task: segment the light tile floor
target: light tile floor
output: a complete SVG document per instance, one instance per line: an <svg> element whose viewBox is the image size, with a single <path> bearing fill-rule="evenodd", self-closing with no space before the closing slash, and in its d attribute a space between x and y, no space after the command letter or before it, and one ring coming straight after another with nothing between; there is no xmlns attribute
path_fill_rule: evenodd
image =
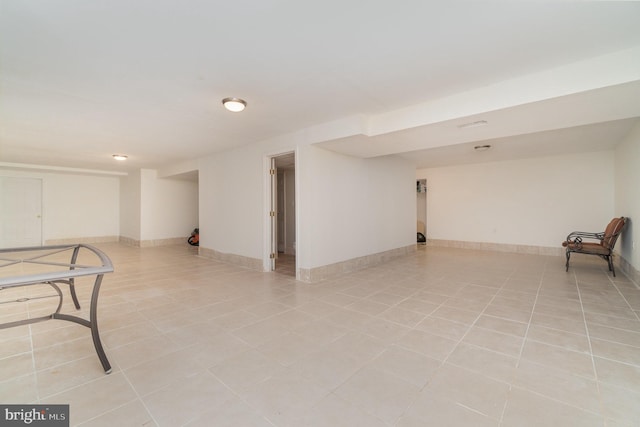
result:
<svg viewBox="0 0 640 427"><path fill-rule="evenodd" d="M86 327L55 320L0 331L0 403L70 403L73 426L401 426L638 426L640 414L640 290L620 273L614 280L601 259L575 256L569 274L564 271L564 258L426 247L421 246L415 254L319 284L305 284L280 274L254 272L196 257L196 249L185 245L139 249L117 244L100 244L113 261L117 271L105 277L100 300L99 320L102 339L114 370L109 376L103 373ZM54 302L42 300L23 304L0 304L0 321L12 320L21 315L36 315ZM79 286L81 302L87 308L89 286Z"/></svg>

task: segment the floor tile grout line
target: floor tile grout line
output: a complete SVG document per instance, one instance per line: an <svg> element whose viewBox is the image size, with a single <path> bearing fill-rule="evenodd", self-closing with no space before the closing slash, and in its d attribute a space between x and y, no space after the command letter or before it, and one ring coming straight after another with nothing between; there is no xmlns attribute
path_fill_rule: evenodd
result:
<svg viewBox="0 0 640 427"><path fill-rule="evenodd" d="M107 374L100 367L99 371L102 375L90 379L84 382L80 383L58 390L53 393L46 395L40 397L46 398L60 394L77 388L86 384L94 382L108 375L114 374L122 371L114 369L111 373ZM34 370L34 374L36 374L47 371L57 368L70 365L81 360L85 360L98 357L94 354L90 354L83 357L65 362L49 367L39 370ZM38 393L40 393L39 386L38 387Z"/></svg>
<svg viewBox="0 0 640 427"><path fill-rule="evenodd" d="M133 391L137 397L137 398L145 409L149 415L150 417L156 425L156 426L160 426L160 425L157 421L147 405L138 391L134 386L130 379L126 373L126 370L124 370L120 369L124 378L129 386Z"/></svg>
<svg viewBox="0 0 640 427"><path fill-rule="evenodd" d="M35 352L33 340L33 335L31 325L28 326L29 331L29 335L31 350L31 355L34 379L36 395L36 402L40 403L42 397L40 393L40 389L36 367L35 356Z"/></svg>
<svg viewBox="0 0 640 427"><path fill-rule="evenodd" d="M478 314L474 320L469 326L467 330L458 341L451 352L448 354L442 364L447 363L450 356L461 343L475 325L480 318L495 299L497 296L499 291L503 289L505 284L507 283L512 274L511 274L505 278L503 283L498 290L486 304L482 311Z"/></svg>
<svg viewBox="0 0 640 427"><path fill-rule="evenodd" d="M271 421L268 417L264 415L248 401L229 385L220 378L208 368L204 368L205 372L216 380L220 382L228 391L254 411L263 419L275 427L278 425ZM197 419L197 416L185 422L182 426L186 426L191 422ZM273 378L273 375L264 379L255 385L263 383L272 378Z"/></svg>
<svg viewBox="0 0 640 427"><path fill-rule="evenodd" d="M246 398L241 395L221 378L209 369L211 368L205 368L205 371L212 376L222 384L235 396L241 401L257 413L260 417L268 422L275 427L278 427L278 425L261 412L258 408L254 407ZM252 388L264 383L275 377L273 374L256 383L252 384ZM318 384L311 379L301 374L299 378L310 382L319 387L324 389L324 387ZM329 395L333 394L333 390L327 390L327 393L317 402L313 406ZM280 365L286 370L290 367ZM255 348L251 350L260 351Z"/></svg>
<svg viewBox="0 0 640 427"><path fill-rule="evenodd" d="M465 333L456 344L453 348L447 355L444 360L440 361L439 365L433 373L431 377L435 376L445 365L448 358L455 350L480 317L486 308L495 298L499 290L492 296L490 301L486 304L483 310L476 318L468 328L468 329ZM451 296L447 296L440 304L439 303L437 308L433 310L430 314L424 316L423 321L430 316L441 307L445 306L445 303L455 296L455 295ZM403 411L395 421L397 423L407 412L416 402L418 396L416 396L412 401ZM397 305L403 301L407 300L412 296L417 294L421 291L418 290L412 294L396 304ZM420 393L426 388L429 383L429 379L419 390ZM410 330L414 330L422 332L426 332L416 329L417 324L410 328ZM487 416L481 412L474 410L474 412L478 413L484 416ZM453 403L459 404L457 401ZM400 346L401 349L405 347ZM456 293L460 292L463 288ZM448 318L443 320L449 320ZM410 349L406 350L414 351ZM487 418L491 418L488 415ZM506 283L507 278L504 282ZM501 289L502 287L498 288ZM459 405L464 406L465 405ZM439 280L440 281L443 279ZM465 311L467 310L462 310ZM407 325L402 325L405 326ZM449 339L451 338L446 338ZM421 354L423 353L418 353Z"/></svg>
<svg viewBox="0 0 640 427"><path fill-rule="evenodd" d="M436 375L446 364L448 360L471 330L493 301L494 301L498 294L503 288L513 274L513 270L512 269L508 276L504 280L502 284L491 298L486 304L482 311L478 314L472 323L468 327L466 331L451 350L445 357L433 375ZM507 406L508 398L506 398L498 422L502 424L502 419ZM421 391L425 389L429 382L427 382L421 389ZM444 305L449 298L447 300L443 301L440 306ZM485 416L487 415L477 411L475 411ZM511 384L509 384L509 391L511 388ZM463 369L467 370L467 368L461 367ZM456 293L456 294L463 290L462 289ZM453 364L455 366L459 365ZM487 418L492 418L487 416Z"/></svg>
<svg viewBox="0 0 640 427"><path fill-rule="evenodd" d="M585 329L591 362L595 381L596 389L598 397L599 409L599 414L605 421L605 407L600 386L600 382L594 356L590 333L588 324L584 309L582 294L580 288L580 283L576 274L573 271L573 276L578 294L579 299L582 312L583 321Z"/></svg>
<svg viewBox="0 0 640 427"><path fill-rule="evenodd" d="M616 290L618 293L624 300L631 312L635 314L636 318L636 319L640 321L640 314L634 310L632 306L629 302L626 297L620 290L613 279L610 276L609 279L612 285Z"/></svg>
<svg viewBox="0 0 640 427"><path fill-rule="evenodd" d="M126 406L137 400L142 400L139 398L137 398L133 400L122 404L108 410L91 418L87 419L76 425L77 427L81 427L101 417L102 416ZM152 415L149 413L149 416L153 419ZM146 409L148 413L149 412L148 410L145 406L145 411ZM154 424L158 425L155 421L154 419ZM144 407L144 403L141 402L143 405Z"/></svg>
<svg viewBox="0 0 640 427"><path fill-rule="evenodd" d="M529 317L525 331L525 332L522 338L522 342L514 370L513 375L509 384L509 388L506 400L501 412L500 419L500 425L502 425L507 408L510 396L514 387L518 388L514 385L515 380L516 371L519 367L522 359L522 355L526 344L529 331L535 310L536 304L537 303L544 278L544 271L546 270L547 262L545 262L544 268L537 287L536 293Z"/></svg>
<svg viewBox="0 0 640 427"><path fill-rule="evenodd" d="M600 412L594 411L590 409L582 407L576 405L542 393L537 391L528 389L524 387L516 385L512 385L512 389L513 388L531 393L548 400L550 400L564 406L566 406L580 410L580 411L589 413L595 415L604 419L604 418Z"/></svg>
<svg viewBox="0 0 640 427"><path fill-rule="evenodd" d="M99 381L103 379L108 376L122 374L125 379L138 398L140 398L137 392L133 387L124 373L120 368L118 371L111 372L110 374L105 374L99 377L94 378L84 382L43 397L48 398L53 397L63 393L66 393L70 391L75 390L79 388ZM107 413L117 408L112 408L101 413L96 416L90 419L94 419ZM132 400L122 405L119 405L118 408L130 403L135 400ZM86 420L82 422L83 424L90 420ZM151 415L150 411L149 413L150 417Z"/></svg>

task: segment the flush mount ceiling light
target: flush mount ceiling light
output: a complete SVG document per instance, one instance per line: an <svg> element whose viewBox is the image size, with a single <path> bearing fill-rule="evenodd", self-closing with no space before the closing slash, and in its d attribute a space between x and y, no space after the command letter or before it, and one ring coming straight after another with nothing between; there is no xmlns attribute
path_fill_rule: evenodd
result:
<svg viewBox="0 0 640 427"><path fill-rule="evenodd" d="M478 145L474 147L474 150L477 151L486 151L490 149L491 147L491 145L487 145L489 144L485 145Z"/></svg>
<svg viewBox="0 0 640 427"><path fill-rule="evenodd" d="M489 123L485 120L481 120L473 122L463 124L458 126L458 128L462 129L476 127L487 125Z"/></svg>
<svg viewBox="0 0 640 427"><path fill-rule="evenodd" d="M223 98L222 103L226 109L232 112L240 112L244 110L247 104L243 99L233 97Z"/></svg>
<svg viewBox="0 0 640 427"><path fill-rule="evenodd" d="M113 159L120 161L123 161L128 159L128 156L120 154L114 154L112 155Z"/></svg>

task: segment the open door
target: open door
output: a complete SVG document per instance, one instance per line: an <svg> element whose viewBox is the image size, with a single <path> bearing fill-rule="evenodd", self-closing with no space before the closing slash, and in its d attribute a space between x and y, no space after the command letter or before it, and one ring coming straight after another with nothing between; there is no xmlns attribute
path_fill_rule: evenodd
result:
<svg viewBox="0 0 640 427"><path fill-rule="evenodd" d="M427 183L426 179L418 179L416 183L417 189L417 214L416 212L417 220L417 244L426 244L426 239L427 233L426 229L427 223Z"/></svg>
<svg viewBox="0 0 640 427"><path fill-rule="evenodd" d="M265 190L270 193L265 195L265 202L268 212L268 216L265 223L267 230L264 238L270 240L265 243L265 253L268 253L268 258L263 258L265 270L296 277L297 273L296 252L296 233L297 229L296 214L295 152L288 152L270 157L265 165L268 169Z"/></svg>

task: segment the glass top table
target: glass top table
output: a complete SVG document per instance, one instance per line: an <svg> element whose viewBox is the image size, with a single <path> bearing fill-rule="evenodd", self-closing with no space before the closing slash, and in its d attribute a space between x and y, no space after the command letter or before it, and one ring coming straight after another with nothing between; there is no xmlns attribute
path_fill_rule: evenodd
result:
<svg viewBox="0 0 640 427"><path fill-rule="evenodd" d="M0 314L8 304L16 304L54 297L58 298L57 308L50 314L42 316L1 323L0 329L4 329L51 319L70 321L90 329L95 349L106 374L111 373L111 366L104 351L98 331L97 314L98 295L104 275L115 271L110 258L98 248L84 244L69 244L32 247L0 249ZM92 286L88 320L79 316L62 313L63 295L60 285L69 286L74 305L77 310L81 309L76 290L76 278L87 277L91 278ZM38 285L48 286L56 292L52 295L40 292L26 292L25 288Z"/></svg>

